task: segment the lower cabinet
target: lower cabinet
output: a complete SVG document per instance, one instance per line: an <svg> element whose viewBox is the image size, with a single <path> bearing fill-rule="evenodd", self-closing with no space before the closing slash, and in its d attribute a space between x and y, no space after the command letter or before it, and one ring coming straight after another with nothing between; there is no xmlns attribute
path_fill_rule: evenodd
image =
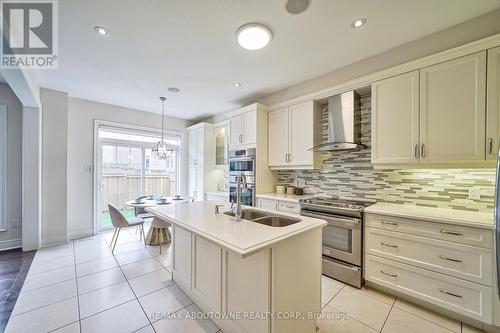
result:
<svg viewBox="0 0 500 333"><path fill-rule="evenodd" d="M215 311L221 311L222 297L221 299L222 281L222 249L213 243L199 237L194 236L193 256L194 260L193 271L193 279L192 290L205 305Z"/></svg>
<svg viewBox="0 0 500 333"><path fill-rule="evenodd" d="M300 214L300 204L297 202L283 201L264 198L258 198L257 201L257 205L259 208L276 211L282 211L296 214Z"/></svg>
<svg viewBox="0 0 500 333"><path fill-rule="evenodd" d="M173 238L177 241L173 242L173 260L172 264L176 277L176 283L180 285L181 288L191 288L191 283L192 263L191 261L192 257L191 253L192 248L192 244L191 233L181 228L173 227Z"/></svg>

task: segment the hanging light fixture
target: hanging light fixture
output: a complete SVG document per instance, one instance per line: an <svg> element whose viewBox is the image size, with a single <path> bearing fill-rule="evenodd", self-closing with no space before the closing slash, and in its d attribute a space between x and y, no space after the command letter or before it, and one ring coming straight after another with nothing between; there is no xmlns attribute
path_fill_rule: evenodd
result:
<svg viewBox="0 0 500 333"><path fill-rule="evenodd" d="M164 160L170 157L174 151L174 150L164 139L164 117L165 105L166 97L161 96L160 99L162 102L162 125L161 140L156 143L152 150L152 155L156 158L162 160Z"/></svg>

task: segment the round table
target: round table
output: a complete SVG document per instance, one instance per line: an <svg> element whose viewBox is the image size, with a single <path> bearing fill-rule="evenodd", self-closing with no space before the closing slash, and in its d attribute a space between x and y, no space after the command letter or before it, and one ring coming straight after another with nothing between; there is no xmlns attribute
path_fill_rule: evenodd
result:
<svg viewBox="0 0 500 333"><path fill-rule="evenodd" d="M153 216L153 220L146 236L146 243L149 245L162 245L171 242L171 236L168 228L171 224L157 217ZM162 205L168 205L188 202L192 201L192 198L186 198L176 199L172 197L168 197L166 202L162 202L152 199L148 200L144 200L140 202L133 200L126 202L126 205L130 207L144 209L148 207L152 207Z"/></svg>

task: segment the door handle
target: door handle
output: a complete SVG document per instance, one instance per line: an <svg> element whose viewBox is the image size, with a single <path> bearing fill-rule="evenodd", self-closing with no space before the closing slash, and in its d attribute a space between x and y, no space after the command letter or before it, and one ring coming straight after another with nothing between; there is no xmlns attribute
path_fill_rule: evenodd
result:
<svg viewBox="0 0 500 333"><path fill-rule="evenodd" d="M493 138L489 138L488 140L489 144L489 154L492 154L493 150Z"/></svg>
<svg viewBox="0 0 500 333"><path fill-rule="evenodd" d="M398 275L396 274L388 273L383 270L380 270L380 274L381 273L388 276L395 278L397 278Z"/></svg>
<svg viewBox="0 0 500 333"><path fill-rule="evenodd" d="M459 298L463 298L463 296L455 293L451 292L448 291L443 289L439 289L440 292L454 297Z"/></svg>
<svg viewBox="0 0 500 333"><path fill-rule="evenodd" d="M415 144L414 151L414 157L417 158L418 158L418 144Z"/></svg>
<svg viewBox="0 0 500 333"><path fill-rule="evenodd" d="M381 221L381 224L386 225L394 226L398 226L398 223L393 222L389 222Z"/></svg>
<svg viewBox="0 0 500 333"><path fill-rule="evenodd" d="M444 230L439 231L443 234L446 234L456 236L463 236L463 233L450 231Z"/></svg>
<svg viewBox="0 0 500 333"><path fill-rule="evenodd" d="M422 143L421 145L421 149L420 156L424 158L425 156L425 144Z"/></svg>
<svg viewBox="0 0 500 333"><path fill-rule="evenodd" d="M458 259L447 257L440 255L439 257L444 260L445 260L458 263L462 263L464 261L460 259Z"/></svg>
<svg viewBox="0 0 500 333"><path fill-rule="evenodd" d="M394 248L398 248L398 246L396 245L389 244L382 242L379 243L383 246Z"/></svg>

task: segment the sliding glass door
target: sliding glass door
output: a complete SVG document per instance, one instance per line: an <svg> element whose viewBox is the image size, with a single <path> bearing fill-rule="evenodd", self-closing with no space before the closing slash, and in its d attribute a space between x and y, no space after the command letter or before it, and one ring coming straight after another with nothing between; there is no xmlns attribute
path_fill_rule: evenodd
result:
<svg viewBox="0 0 500 333"><path fill-rule="evenodd" d="M126 205L126 202L145 195L158 196L172 196L179 193L179 175L178 171L179 159L180 138L170 138L166 139L176 148L170 159L164 160L159 160L153 157L151 153L153 146L160 138L155 135L146 135L139 132L135 133L104 130L99 130L98 175L98 204L97 221L99 230L105 230L112 227L108 206L110 204L116 207L128 218L135 217L134 209Z"/></svg>

